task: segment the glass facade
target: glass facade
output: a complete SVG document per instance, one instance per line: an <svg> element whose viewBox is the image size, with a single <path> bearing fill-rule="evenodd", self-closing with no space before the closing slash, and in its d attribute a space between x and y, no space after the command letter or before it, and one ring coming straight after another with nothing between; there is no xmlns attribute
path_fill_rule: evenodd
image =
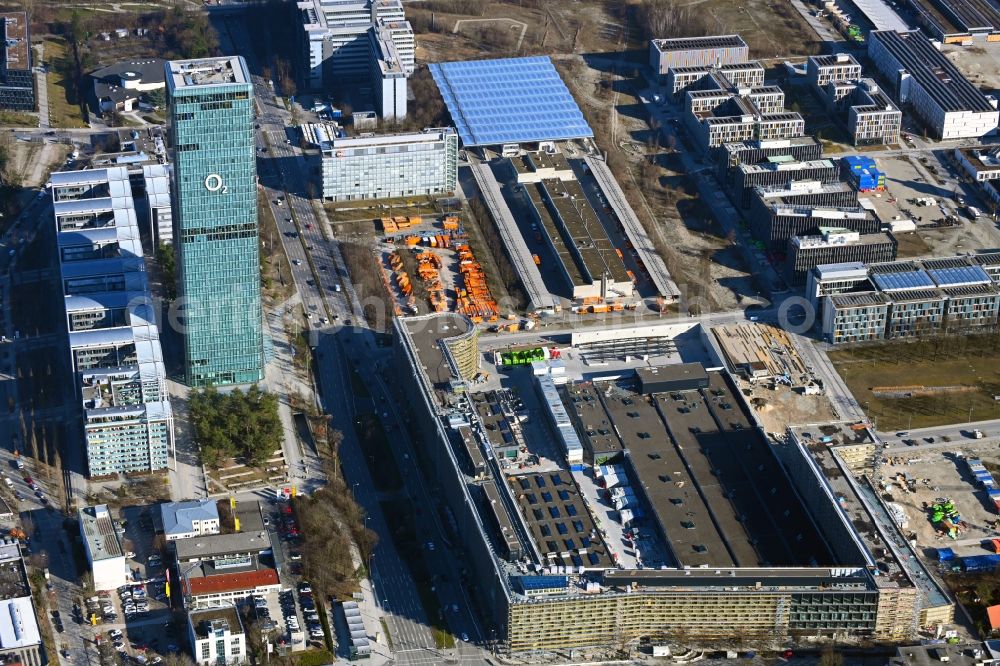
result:
<svg viewBox="0 0 1000 666"><path fill-rule="evenodd" d="M260 381L263 371L257 197L254 147L253 87L244 60L238 56L190 61L176 61L167 64L167 80L170 102L172 139L175 153L176 215L174 241L178 258L180 307L185 339L185 372L189 386L250 383Z"/></svg>
<svg viewBox="0 0 1000 666"><path fill-rule="evenodd" d="M428 129L421 133L382 136L370 139L361 138L337 139L321 152L321 180L323 197L335 201L361 200L449 193L455 191L457 186L457 168L458 136L451 128L441 129Z"/></svg>

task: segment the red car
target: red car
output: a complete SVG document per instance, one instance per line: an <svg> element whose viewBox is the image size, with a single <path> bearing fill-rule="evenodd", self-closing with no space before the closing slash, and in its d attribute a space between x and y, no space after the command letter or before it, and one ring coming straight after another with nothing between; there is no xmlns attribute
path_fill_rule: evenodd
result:
<svg viewBox="0 0 1000 666"><path fill-rule="evenodd" d="M310 230L313 229L313 225L312 223L308 223L305 225L306 229Z"/></svg>

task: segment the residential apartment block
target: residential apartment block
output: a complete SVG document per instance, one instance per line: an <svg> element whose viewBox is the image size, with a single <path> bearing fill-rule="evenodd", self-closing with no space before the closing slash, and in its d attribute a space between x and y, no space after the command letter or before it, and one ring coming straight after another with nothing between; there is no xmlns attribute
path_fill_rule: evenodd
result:
<svg viewBox="0 0 1000 666"><path fill-rule="evenodd" d="M1000 113L974 84L968 81L948 58L940 51L918 30L901 33L887 30L870 32L868 42L868 54L882 76L891 83L899 105L911 107L937 138L946 139L981 137L997 129Z"/></svg>
<svg viewBox="0 0 1000 666"><path fill-rule="evenodd" d="M307 151L310 173L324 199L336 201L364 200L397 197L444 194L454 192L457 186L458 136L453 128L429 128L419 132L341 137L334 125L308 122L302 126L303 135L311 146Z"/></svg>
<svg viewBox="0 0 1000 666"><path fill-rule="evenodd" d="M23 111L34 111L36 107L36 85L33 71L29 21L26 12L0 12L0 25L3 29L4 44L0 44L0 109Z"/></svg>
<svg viewBox="0 0 1000 666"><path fill-rule="evenodd" d="M839 264L850 262L858 262L871 263L892 261L896 259L898 244L895 238L889 233L884 232L863 234L853 230L836 227L820 227L818 235L795 236L789 239L786 254L785 272L791 284L796 286L803 285L809 272L818 265Z"/></svg>
<svg viewBox="0 0 1000 666"><path fill-rule="evenodd" d="M128 172L123 166L115 168L53 173L50 178L71 365L83 415L83 426L89 474L93 477L168 469L173 457L173 415L166 389L166 375L153 303L150 295Z"/></svg>
<svg viewBox="0 0 1000 666"><path fill-rule="evenodd" d="M694 90L688 89L685 94L685 121L703 152L708 151L727 143L738 141L765 141L798 137L804 135L805 125L800 113L784 111L784 93L777 86L766 86L747 88L735 86L720 71L712 71Z"/></svg>
<svg viewBox="0 0 1000 666"><path fill-rule="evenodd" d="M174 162L175 234L174 242L178 267L178 289L184 326L186 383L193 386L257 383L263 376L263 350L255 146L254 131L253 87L246 64L240 56L168 62L166 68Z"/></svg>
<svg viewBox="0 0 1000 666"><path fill-rule="evenodd" d="M880 337L891 339L996 329L1000 315L1000 290L995 280L998 271L989 274L983 266L997 267L1000 263L996 257L975 255L873 264L859 268L855 266L844 280L837 280L837 274L846 272L837 267L821 266L815 268L809 278L809 295L823 303L821 326L824 337L833 343L852 342L870 338L859 337L858 330L870 331L882 327ZM878 301L878 308L885 306L886 311L867 310L858 303L864 297ZM839 284L850 290L835 294L831 286ZM861 269L867 275L860 277Z"/></svg>
<svg viewBox="0 0 1000 666"><path fill-rule="evenodd" d="M807 78L815 90L825 101L829 109L842 115L855 145L864 145L877 143L892 144L898 143L902 118L902 113L872 79L862 78L862 66L849 54L810 56L807 66Z"/></svg>
<svg viewBox="0 0 1000 666"><path fill-rule="evenodd" d="M661 76L668 75L668 69L694 66L705 67L716 67L747 62L749 55L749 47L739 34L728 35L669 39L651 39L649 50L650 64L656 73Z"/></svg>

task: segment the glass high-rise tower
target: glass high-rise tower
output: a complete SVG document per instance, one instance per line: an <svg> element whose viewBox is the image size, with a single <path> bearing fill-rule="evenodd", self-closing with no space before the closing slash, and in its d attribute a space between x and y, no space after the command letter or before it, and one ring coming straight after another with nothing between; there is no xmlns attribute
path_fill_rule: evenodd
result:
<svg viewBox="0 0 1000 666"><path fill-rule="evenodd" d="M253 87L246 64L241 56L168 62L166 67L175 168L176 207L174 240L177 256L181 322L185 341L185 371L187 384L194 386L251 383L263 378L263 352L261 318L258 214L255 165Z"/></svg>

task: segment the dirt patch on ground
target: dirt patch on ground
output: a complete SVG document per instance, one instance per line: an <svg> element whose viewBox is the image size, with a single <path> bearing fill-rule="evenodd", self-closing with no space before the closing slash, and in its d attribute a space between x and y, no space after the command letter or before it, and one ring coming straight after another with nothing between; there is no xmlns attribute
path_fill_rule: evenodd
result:
<svg viewBox="0 0 1000 666"><path fill-rule="evenodd" d="M47 180L50 172L55 168L63 164L70 151L70 147L66 144L30 141L12 141L8 146L10 158L5 171L5 175L10 181L26 188L41 187Z"/></svg>
<svg viewBox="0 0 1000 666"><path fill-rule="evenodd" d="M636 70L627 62L595 57L563 56L556 60L556 65L594 131L596 144L608 154L608 161L636 213L649 230L674 280L685 289L689 300L702 299L702 307L730 309L737 306L744 295L752 293L752 281L740 256L699 197L696 180L685 172L673 146L660 146L659 132L650 129L642 102L635 96Z"/></svg>
<svg viewBox="0 0 1000 666"><path fill-rule="evenodd" d="M992 335L940 337L923 341L891 343L833 351L829 357L857 400L884 431L935 426L996 418L1000 417L1000 403L993 398L1000 393L1000 335ZM900 389L913 386L933 387L937 392L916 392L909 396L889 397L885 389L896 387ZM942 387L969 387L970 390L946 389ZM877 387L881 389L877 395L872 389Z"/></svg>

